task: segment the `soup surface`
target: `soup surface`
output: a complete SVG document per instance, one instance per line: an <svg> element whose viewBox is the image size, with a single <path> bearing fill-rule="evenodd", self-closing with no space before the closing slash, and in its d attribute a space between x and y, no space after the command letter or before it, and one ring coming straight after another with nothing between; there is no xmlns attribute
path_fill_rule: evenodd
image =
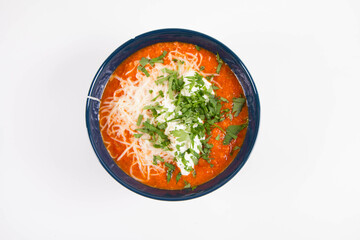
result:
<svg viewBox="0 0 360 240"><path fill-rule="evenodd" d="M241 147L246 133L248 118L248 110L242 87L236 77L227 64L223 62L220 56L192 44L177 42L166 42L152 45L144 48L131 55L119 65L110 78L104 90L101 102L99 115L101 132L104 143L109 153L119 167L134 179L152 187L171 190L187 188L193 188L210 180L222 172L232 161Z"/></svg>

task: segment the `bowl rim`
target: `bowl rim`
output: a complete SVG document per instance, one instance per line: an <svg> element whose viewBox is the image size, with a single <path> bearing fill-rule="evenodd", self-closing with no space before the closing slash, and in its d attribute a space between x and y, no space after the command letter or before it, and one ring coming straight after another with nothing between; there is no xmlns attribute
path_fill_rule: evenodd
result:
<svg viewBox="0 0 360 240"><path fill-rule="evenodd" d="M197 31L180 28L165 28L163 29L159 29L146 32L135 37L127 41L114 50L106 59L102 64L96 73L92 81L87 95L85 117L87 130L90 142L95 153L100 163L111 176L124 187L142 196L152 199L170 201L178 201L194 199L208 194L220 188L228 182L240 171L247 161L254 147L258 135L260 124L260 102L258 92L252 77L249 71L239 57L228 47L219 41L212 37ZM165 33L177 33L192 34L200 36L218 45L235 58L240 65L248 79L252 89L254 92L254 98L257 107L255 110L256 114L255 123L254 136L249 144L249 149L244 156L243 160L238 167L220 182L213 187L191 195L178 196L174 197L160 196L144 192L126 183L120 178L116 176L103 160L95 145L93 137L90 128L90 122L89 118L90 110L90 101L96 97L91 96L92 91L99 76L103 69L112 59L117 53L135 41L150 35L161 34ZM175 190L167 190L171 192Z"/></svg>

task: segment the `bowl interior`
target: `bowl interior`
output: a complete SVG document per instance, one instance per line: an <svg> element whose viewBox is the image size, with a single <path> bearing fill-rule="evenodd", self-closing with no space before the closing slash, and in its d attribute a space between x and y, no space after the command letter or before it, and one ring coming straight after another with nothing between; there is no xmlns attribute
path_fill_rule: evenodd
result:
<svg viewBox="0 0 360 240"><path fill-rule="evenodd" d="M186 200L204 195L220 187L232 178L241 168L245 163L254 145L258 131L260 116L260 105L257 90L251 77L245 66L237 56L228 48L220 42L208 36L198 32L182 29L164 29L150 32L143 34L132 39L122 45L111 54L102 65L95 76L90 88L86 105L86 122L90 140L95 152L104 168L120 183L124 186L133 191L144 196L161 200ZM216 54L218 52L221 57L229 66L237 77L244 90L247 101L249 117L249 124L245 138L241 149L231 164L218 176L193 190L189 189L181 190L166 190L153 188L143 184L133 179L120 169L110 156L105 146L104 146L100 132L98 115L100 104L96 99L101 99L102 94L107 82L114 71L121 62L135 52L147 46L160 42L171 42L176 41L195 44Z"/></svg>

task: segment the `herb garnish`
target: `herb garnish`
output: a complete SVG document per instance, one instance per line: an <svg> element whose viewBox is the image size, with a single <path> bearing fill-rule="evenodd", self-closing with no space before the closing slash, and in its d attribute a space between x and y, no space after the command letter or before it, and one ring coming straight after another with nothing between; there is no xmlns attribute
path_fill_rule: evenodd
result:
<svg viewBox="0 0 360 240"><path fill-rule="evenodd" d="M232 139L236 139L238 134L240 131L248 126L248 123L244 123L246 124L238 125L233 125L229 126L226 130L226 134L223 143L223 145L229 145Z"/></svg>
<svg viewBox="0 0 360 240"><path fill-rule="evenodd" d="M209 75L209 76L204 77L209 81L215 76L213 75Z"/></svg>
<svg viewBox="0 0 360 240"><path fill-rule="evenodd" d="M167 149L167 147L170 143L170 141L168 137L163 131L163 130L159 128L160 127L152 125L148 120L143 123L144 127L143 128L135 129L138 131L149 134L151 138L150 137L149 141L152 142L154 147L157 148Z"/></svg>
<svg viewBox="0 0 360 240"><path fill-rule="evenodd" d="M184 185L185 183L184 189L187 188L191 188L190 182L189 184L185 179L184 181Z"/></svg>
<svg viewBox="0 0 360 240"><path fill-rule="evenodd" d="M141 71L148 77L150 76L149 72L145 69L146 68L139 65L137 68L137 69Z"/></svg>
<svg viewBox="0 0 360 240"><path fill-rule="evenodd" d="M158 95L153 99L150 101L155 101L157 98L161 96L162 97L164 97L164 95L163 91L160 90Z"/></svg>
<svg viewBox="0 0 360 240"><path fill-rule="evenodd" d="M179 181L182 175L181 172L179 172L176 177L176 183Z"/></svg>
<svg viewBox="0 0 360 240"><path fill-rule="evenodd" d="M222 97L220 97L220 100L227 103L229 102L226 98Z"/></svg>
<svg viewBox="0 0 360 240"><path fill-rule="evenodd" d="M163 63L163 59L167 53L167 51L164 51L161 56L152 59L144 58L143 56L139 62L140 65L136 68L141 71L148 77L150 76L149 72L148 72L145 67L148 63L149 64L153 67L155 63Z"/></svg>
<svg viewBox="0 0 360 240"><path fill-rule="evenodd" d="M216 68L216 73L219 74L220 72L221 66L223 65L223 61L220 57L218 53L217 52L216 59L218 63L217 70Z"/></svg>
<svg viewBox="0 0 360 240"><path fill-rule="evenodd" d="M136 125L139 126L140 126L143 119L143 115L141 114L140 114L137 120L137 121Z"/></svg>
<svg viewBox="0 0 360 240"><path fill-rule="evenodd" d="M178 64L178 69L173 70L165 68L161 70L163 74L157 78L155 82L162 85L167 84L167 91L160 91L152 100L154 103L143 108L152 112L153 119L150 124L150 119L143 122L143 115L139 116L137 126L144 124L142 128L136 129L140 132L149 134L149 140L155 148L161 148L166 151L175 151L175 156L174 161L183 164L185 171L191 172L195 178L196 173L192 166L191 160L196 166L201 158L205 160L210 164L210 168L214 166L211 162L210 153L213 145L208 142L211 137L211 132L214 127L220 129L225 135L223 142L224 145L228 145L247 124L229 126L226 131L217 124L222 121L227 117L232 118L231 110L227 108L223 108L223 104L229 102L227 98L215 96L213 91L220 88L214 85L208 86L203 76L198 71L192 76L183 77L179 73L181 68L179 66L182 61L178 59L171 59ZM142 71L147 75L146 66L148 63L152 66L158 62L162 63L167 53L165 50L162 55L154 59L142 58L139 62L138 69ZM157 165L159 161L163 162L167 171L167 181L170 181L177 166L164 161L160 156L153 156L153 164ZM178 144L174 147L170 147L170 138L164 133L171 121L176 123L176 125L185 126L180 129L176 128L170 132ZM154 101L163 96L168 93L171 103L176 107L171 112L166 108ZM235 116L238 116L245 102L245 98L233 98L233 106L232 111ZM216 71L219 75L221 67L224 63L218 53L216 59L218 63ZM181 171L176 175L175 179L177 183L181 178ZM190 188L191 184L185 181L185 188ZM205 78L210 81L215 75L210 75ZM220 141L220 133L214 139ZM135 137L140 137L144 134L134 134ZM201 144L196 143L195 139L200 139ZM201 66L199 71L203 71L205 67ZM155 91L151 90L150 95ZM191 144L189 148L187 144Z"/></svg>
<svg viewBox="0 0 360 240"><path fill-rule="evenodd" d="M156 165L157 165L157 161L160 160L158 161L164 162L164 159L158 155L154 155L153 158L153 164Z"/></svg>
<svg viewBox="0 0 360 240"><path fill-rule="evenodd" d="M197 45L195 45L196 50L200 51L202 49Z"/></svg>
<svg viewBox="0 0 360 240"><path fill-rule="evenodd" d="M139 64L143 67L144 67L148 64L149 64L153 67L155 63L163 63L163 58L166 56L167 52L168 51L164 51L160 56L152 59L144 58L143 56L139 62Z"/></svg>
<svg viewBox="0 0 360 240"><path fill-rule="evenodd" d="M238 98L233 98L233 107L232 112L235 113L234 116L237 117L240 113L243 107L245 102L245 98L241 98L242 97Z"/></svg>
<svg viewBox="0 0 360 240"><path fill-rule="evenodd" d="M182 130L175 130L171 131L171 134L178 139L177 140L177 141L182 142L187 140L188 138L189 140L189 134L185 131L181 129Z"/></svg>
<svg viewBox="0 0 360 240"><path fill-rule="evenodd" d="M173 171L174 173L175 167L174 165L167 162L164 163L167 168L168 168L167 173L167 181L168 183L171 179Z"/></svg>

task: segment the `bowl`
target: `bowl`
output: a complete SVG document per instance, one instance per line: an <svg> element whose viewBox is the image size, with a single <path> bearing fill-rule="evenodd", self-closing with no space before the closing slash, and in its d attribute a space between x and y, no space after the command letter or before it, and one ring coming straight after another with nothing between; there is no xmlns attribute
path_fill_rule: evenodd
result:
<svg viewBox="0 0 360 240"><path fill-rule="evenodd" d="M250 74L245 66L236 54L223 44L217 40L207 35L195 31L183 29L162 29L145 33L134 38L128 41L115 50L105 61L98 70L91 84L86 103L86 123L89 137L93 148L101 164L113 178L125 187L143 196L154 199L171 201L193 199L209 193L217 189L222 186L237 174L249 157L255 143L259 127L260 115L260 105L257 90ZM99 120L98 116L100 104L99 99L101 99L103 91L110 77L119 64L133 53L147 46L161 42L171 42L176 41L195 44L216 54L218 52L222 58L229 66L237 77L244 91L247 100L249 120L247 132L242 147L230 165L221 173L211 180L199 186L195 189L171 190L158 189L142 184L126 174L114 161L110 156L104 144L100 133Z"/></svg>

